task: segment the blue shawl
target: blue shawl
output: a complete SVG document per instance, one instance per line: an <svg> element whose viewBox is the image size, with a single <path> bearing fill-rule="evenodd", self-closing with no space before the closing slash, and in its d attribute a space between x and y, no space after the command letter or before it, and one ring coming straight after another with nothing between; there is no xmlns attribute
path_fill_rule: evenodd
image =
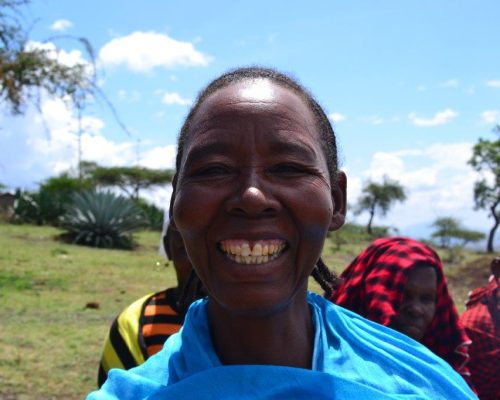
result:
<svg viewBox="0 0 500 400"><path fill-rule="evenodd" d="M383 399L477 399L462 378L446 363L423 346L402 334L372 322L329 302L317 295L309 293L308 298L315 330L313 365L311 370L288 367L265 365L222 365L214 350L209 330L206 310L207 300L199 300L190 307L183 327L179 333L170 337L161 351L141 365L128 371L113 369L101 390L90 394L87 400L114 399L222 399L368 399L372 400Z"/></svg>

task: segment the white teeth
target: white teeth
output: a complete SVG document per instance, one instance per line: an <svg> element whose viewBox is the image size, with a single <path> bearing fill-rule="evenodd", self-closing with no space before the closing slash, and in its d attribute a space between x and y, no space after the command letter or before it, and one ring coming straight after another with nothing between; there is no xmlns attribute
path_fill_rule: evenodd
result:
<svg viewBox="0 0 500 400"><path fill-rule="evenodd" d="M252 250L252 256L261 256L262 254L262 245L260 243L256 243L258 244L255 244Z"/></svg>
<svg viewBox="0 0 500 400"><path fill-rule="evenodd" d="M245 243L241 246L241 254L243 257L247 257L251 254L251 250L250 249L249 244Z"/></svg>
<svg viewBox="0 0 500 400"><path fill-rule="evenodd" d="M236 262L242 264L262 264L273 260L278 257L286 246L282 241L273 240L271 244L267 241L256 242L253 246L253 248L250 247L250 243L242 240L229 240L220 242L220 248L227 256L227 257Z"/></svg>

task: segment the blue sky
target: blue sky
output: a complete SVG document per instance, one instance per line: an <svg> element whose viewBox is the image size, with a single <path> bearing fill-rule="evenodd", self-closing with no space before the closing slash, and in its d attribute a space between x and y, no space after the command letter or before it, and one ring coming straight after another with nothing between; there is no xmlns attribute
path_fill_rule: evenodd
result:
<svg viewBox="0 0 500 400"><path fill-rule="evenodd" d="M85 36L97 52L101 86L132 133L130 138L118 126L107 108L98 102L86 110L82 157L106 165L131 165L137 162L150 167L163 168L172 167L177 133L191 102L202 87L223 71L237 66L255 64L275 67L296 77L315 95L331 117L340 144L342 165L349 178L349 203L354 204L367 179L381 180L384 175L400 181L408 190L408 201L394 208L385 219L377 219L376 223L398 227L402 233L425 237L433 220L440 216L456 216L468 227L487 232L491 224L485 211L473 212L472 185L477 176L466 164L472 146L480 137L495 138L490 129L500 122L500 63L498 18L500 5L499 1L311 1L141 1L75 1L35 0L25 9L24 18L32 27L31 39L37 44L58 35ZM42 107L48 130L44 130L42 119L35 110L28 108L25 116L13 118L6 112L0 113L0 182L12 187L31 188L47 177L76 166L75 116L60 99L45 98ZM59 57L70 63L86 57L74 41L59 39L53 41L61 51ZM147 195L159 205L167 204L170 189L164 188ZM350 221L365 222L366 216L350 217Z"/></svg>

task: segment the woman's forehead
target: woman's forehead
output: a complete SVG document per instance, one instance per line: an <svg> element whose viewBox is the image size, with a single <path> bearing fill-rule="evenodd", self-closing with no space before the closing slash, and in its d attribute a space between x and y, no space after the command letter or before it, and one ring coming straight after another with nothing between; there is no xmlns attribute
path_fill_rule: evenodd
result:
<svg viewBox="0 0 500 400"><path fill-rule="evenodd" d="M222 115L241 114L251 115L256 118L273 113L275 117L285 120L293 116L293 122L309 127L316 126L314 116L305 100L291 89L283 87L268 79L259 78L240 81L232 83L216 91L210 95L202 102L193 118L189 131L196 132L199 126L207 124L214 118Z"/></svg>

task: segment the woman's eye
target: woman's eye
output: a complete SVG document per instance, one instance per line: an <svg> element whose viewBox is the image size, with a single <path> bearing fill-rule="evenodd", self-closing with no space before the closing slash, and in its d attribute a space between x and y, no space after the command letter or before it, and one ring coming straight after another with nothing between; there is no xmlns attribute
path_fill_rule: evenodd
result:
<svg viewBox="0 0 500 400"><path fill-rule="evenodd" d="M307 170L303 167L298 165L290 164L281 164L273 167L270 170L271 173L281 175L294 175L305 174Z"/></svg>
<svg viewBox="0 0 500 400"><path fill-rule="evenodd" d="M192 175L199 177L216 177L223 176L227 175L231 173L231 171L228 167L220 165L213 165L215 166L211 166L199 169Z"/></svg>

